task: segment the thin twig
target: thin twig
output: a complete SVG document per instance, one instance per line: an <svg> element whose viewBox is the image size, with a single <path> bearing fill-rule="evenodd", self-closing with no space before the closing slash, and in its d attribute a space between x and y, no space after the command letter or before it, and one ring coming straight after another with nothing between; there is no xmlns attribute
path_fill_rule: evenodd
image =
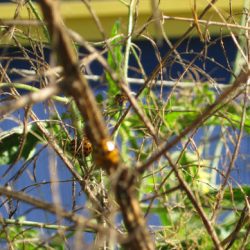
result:
<svg viewBox="0 0 250 250"><path fill-rule="evenodd" d="M242 84L246 82L248 77L250 74L249 70L247 73L242 72L232 85L232 86L225 90L213 104L208 106L202 113L191 125L186 128L176 137L172 140L170 142L161 144L158 148L157 151L152 154L145 163L138 167L138 171L140 172L144 172L151 164L174 146L191 131L197 128L207 120L217 107L225 102L233 94L234 94L238 91Z"/></svg>
<svg viewBox="0 0 250 250"><path fill-rule="evenodd" d="M40 208L52 213L59 213L60 216L70 220L71 221L83 227L87 227L92 229L91 230L97 231L100 230L99 226L98 226L91 222L87 219L82 216L78 215L78 214L66 211L62 208L60 206L56 206L33 197L29 196L25 193L14 190L10 190L9 188L4 187L0 187L0 194L5 196L11 198L30 204L38 208Z"/></svg>
<svg viewBox="0 0 250 250"><path fill-rule="evenodd" d="M0 220L1 224L9 225L13 225L23 227L31 227L33 228L38 227L36 228L55 230L62 229L66 231L75 231L75 227L66 226L62 225L54 224L50 224L33 221L24 220L20 219L5 219L0 217ZM97 232L91 228L85 227L87 228L83 228L83 231L86 232L92 233Z"/></svg>

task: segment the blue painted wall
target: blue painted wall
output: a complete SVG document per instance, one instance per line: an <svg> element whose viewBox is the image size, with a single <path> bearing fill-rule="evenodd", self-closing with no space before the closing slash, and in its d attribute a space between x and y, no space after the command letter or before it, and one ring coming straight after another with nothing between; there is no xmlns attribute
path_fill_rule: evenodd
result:
<svg viewBox="0 0 250 250"><path fill-rule="evenodd" d="M230 73L213 62L218 62L222 65L227 65L227 62L233 63L236 51L235 47L231 38L224 38L222 43L220 39L212 38L212 45L207 48L207 59L199 58L195 61L196 65L200 67L220 82L227 83L230 78ZM44 149L37 159L36 165L38 165L34 171L33 166L27 166L31 174L35 171L36 181L42 184L38 187L30 187L28 193L37 197L43 198L49 202L52 200L50 186L42 183L49 180L48 159L48 150ZM233 175L242 183L249 183L249 147L250 139L248 135L244 137L241 147L241 152L242 156L236 162L237 167L234 171ZM141 61L147 74L150 74L158 62L155 54L155 50L149 42L141 41L135 42L141 51ZM58 158L59 173L59 178L66 181L60 185L62 193L61 199L64 207L70 209L72 206L71 195L72 187L69 181L71 176ZM47 221L53 223L56 219L55 217L42 211L36 210L29 211L30 205L18 205L17 212L13 215L14 219L20 215L27 214L27 219L38 221ZM196 53L200 53L204 46L199 40L193 38L184 42L178 49L184 59L189 61L193 59ZM12 183L16 190L21 190L34 182L26 170L21 177ZM2 48L0 51L0 59L3 66L8 62L1 57L8 55L13 57L18 55L22 56L22 54L17 48ZM171 73L167 70L163 77L166 79L176 78L181 74L182 70L181 66L175 61L172 66ZM26 60L14 60L10 63L9 71L13 68L21 68L30 69L31 66ZM18 163L13 168L8 175L0 180L1 185L6 184L15 173L20 170L22 164ZM34 108L40 118L48 118L48 113L45 107L38 103ZM6 130L18 125L12 121L0 121L0 130ZM80 189L77 185L77 206L84 206L84 195L80 193ZM102 74L102 67L97 63L91 64L91 70L93 74ZM168 51L169 47L165 45L158 48L162 57ZM129 63L131 67L137 67L135 59L132 55ZM132 77L137 77L140 75L133 70L130 70L129 75ZM10 74L12 80L17 81L21 78L16 74ZM0 212L3 216L8 216L4 207L1 205ZM0 169L0 177L6 169L3 165ZM49 50L45 48L44 52L48 60L49 55ZM105 89L94 86L95 91L102 91ZM19 111L15 113L22 118L23 112ZM134 91L138 90L138 86L133 86ZM85 50L81 50L81 54L85 54ZM191 50L195 54L190 54ZM221 47L223 43L224 48ZM173 58L171 62L175 60Z"/></svg>

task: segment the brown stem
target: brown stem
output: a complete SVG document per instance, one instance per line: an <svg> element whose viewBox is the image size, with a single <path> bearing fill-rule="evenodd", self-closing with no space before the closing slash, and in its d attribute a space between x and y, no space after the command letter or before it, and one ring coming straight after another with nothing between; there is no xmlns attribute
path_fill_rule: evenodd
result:
<svg viewBox="0 0 250 250"><path fill-rule="evenodd" d="M126 245L126 249L151 250L155 248L144 219L138 201L135 197L134 180L134 176L129 169L121 163L119 153L111 140L103 118L87 81L81 73L79 68L78 61L71 46L71 41L62 23L61 18L58 13L56 5L57 1L48 0L39 1L53 41L53 52L56 56L59 64L63 67L65 80L62 85L62 90L73 97L80 111L86 122L86 134L94 146L95 150L94 158L97 165L101 167L110 175L116 195L116 199L121 208L126 228L127 228L129 241Z"/></svg>

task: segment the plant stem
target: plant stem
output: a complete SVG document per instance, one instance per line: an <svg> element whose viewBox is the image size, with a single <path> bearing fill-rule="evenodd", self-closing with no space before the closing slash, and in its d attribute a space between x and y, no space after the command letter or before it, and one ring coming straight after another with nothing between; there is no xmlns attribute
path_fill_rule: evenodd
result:
<svg viewBox="0 0 250 250"><path fill-rule="evenodd" d="M235 61L234 62L234 66L233 70L234 74L232 74L232 76L234 75L238 76L240 72L242 69L242 67L245 62L245 61L242 57L242 55L238 48L236 55ZM247 13L249 13L250 0L244 0L243 10L245 10L242 16L240 25L245 27L247 23L248 17ZM239 43L240 45L243 49L246 48L247 44L247 40L244 35L245 34L245 30L244 29L240 29L238 37L239 37ZM231 83L234 81L234 77L231 77L230 82Z"/></svg>
<svg viewBox="0 0 250 250"><path fill-rule="evenodd" d="M32 0L28 0L28 2L27 2L32 11L35 16L39 21L43 22L43 32L47 40L47 42L50 42L51 41L49 33L47 28L43 21L43 19L39 13L37 9L33 3Z"/></svg>
<svg viewBox="0 0 250 250"><path fill-rule="evenodd" d="M35 227L48 229L55 230L62 230L62 229L66 231L75 231L75 227L66 226L62 225L49 224L32 221L9 219L5 219L1 218L0 220L3 225L14 225L23 227L24 226L31 227ZM84 228L84 231L89 233L94 232L92 229L88 228Z"/></svg>
<svg viewBox="0 0 250 250"><path fill-rule="evenodd" d="M212 185L216 186L217 182L216 184L217 174L217 169L219 169L219 163L221 158L223 147L223 142L220 138L220 140L218 140L217 145L216 145L214 153L213 152L214 158L211 165L212 165L211 180Z"/></svg>
<svg viewBox="0 0 250 250"><path fill-rule="evenodd" d="M40 89L33 86L27 85L28 84L18 83L0 83L0 89L6 87L21 89L29 91L34 92L40 91ZM59 102L66 104L68 104L70 100L69 99L69 98L57 96L53 96L52 99Z"/></svg>
<svg viewBox="0 0 250 250"><path fill-rule="evenodd" d="M127 32L127 38L125 47L124 62L124 73L123 78L124 76L124 81L127 83L128 72L129 58L130 51L132 38L133 22L134 13L136 2L137 4L137 0L131 0L129 7L128 23Z"/></svg>

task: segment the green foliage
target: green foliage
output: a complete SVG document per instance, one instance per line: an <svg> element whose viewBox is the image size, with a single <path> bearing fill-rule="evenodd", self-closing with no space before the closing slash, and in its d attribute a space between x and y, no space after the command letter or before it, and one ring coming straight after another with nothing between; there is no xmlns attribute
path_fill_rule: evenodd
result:
<svg viewBox="0 0 250 250"><path fill-rule="evenodd" d="M194 92L192 94L187 91L187 97L178 98L178 94L172 96L166 108L164 119L166 121L166 125L170 131L180 131L192 123L201 113L202 109L205 105L204 104L210 105L216 98L216 92L211 89L205 84L203 86L198 88L198 90L195 88L190 91ZM240 104L236 102L232 102L226 106L221 108L219 113L217 113L204 122L204 126L210 126L212 125L217 126L221 126L221 125L235 129L239 129L242 118L242 112L240 109ZM246 133L250 133L250 108L248 108L247 113L246 120L244 125L244 129Z"/></svg>
<svg viewBox="0 0 250 250"><path fill-rule="evenodd" d="M11 131L2 132L0 136L0 144L4 145L0 147L0 165L11 164L15 162L20 154L20 159L21 158L27 160L31 158L34 154L36 145L40 140L41 133L39 134L36 124L31 126L28 126L28 131L26 135L23 135L23 129L19 127L19 128L12 129ZM24 145L20 153L20 144L24 139Z"/></svg>
<svg viewBox="0 0 250 250"><path fill-rule="evenodd" d="M160 159L155 160L151 167L144 172L143 176L138 176L137 189L137 196L141 202L141 206L145 215L153 215L158 219L160 226L156 226L155 234L157 249L213 249L214 245L199 215L174 174L163 154ZM204 110L216 100L218 94L208 84L204 83L198 86L183 88L171 91L171 96L158 97L153 87L146 87L138 98L137 103L154 127L160 143L170 140L189 126L201 115ZM91 157L85 158L75 154L71 149L72 137L76 136L77 140L82 138L84 134L84 124L88 122L83 119L73 100L68 107L68 111L59 117L51 117L51 122L47 121L42 123L64 152L64 156L73 163L75 170L82 175L84 181L80 185L83 192L90 189L90 202L85 207L95 214L97 207L91 206L102 197L100 190L107 196L112 186L109 179L96 166ZM180 141L180 144L167 152L181 175L194 195L199 206L203 208L207 218L211 218L216 200L218 199L220 187L213 177L218 175L216 170L221 169L220 162L214 163L216 155L209 158L202 158L206 153L206 143L198 142L196 146L195 139L187 136ZM158 144L149 132L146 125L132 108L114 133L113 138L119 145L123 162L133 170L137 167L137 163L143 164L158 148ZM36 152L38 144L47 144L47 140L36 124L28 125L25 135L22 126L0 133L0 165L12 165L18 160L26 161L31 159ZM230 186L224 190L218 217L224 219L215 221L214 227L220 239L224 239L234 230L245 204L246 197L250 195L250 186ZM109 73L105 71L105 79L108 85L107 95L97 94L96 99L110 129L116 126L127 105L126 103L119 104L115 103L115 96L122 91ZM241 127L242 115L242 102L238 100L221 106L219 110L203 123L200 128L205 130L213 127L237 131ZM42 241L40 230L33 229L18 225L7 225L6 231L2 230L0 237L2 241L8 240L13 243L14 249L39 249L39 245ZM121 25L118 20L113 26L110 37L107 55L107 62L110 68L118 77L123 75L124 51L124 43L121 33ZM64 244L66 238L74 237L74 232L66 233L64 239L57 235L48 243L48 248L59 249L65 249ZM243 226L233 247L239 249L247 230L247 226ZM244 133L250 134L250 108L247 106ZM28 1L29 7L39 21L41 18L31 1ZM134 52L139 68L138 72L144 72L140 63L140 58ZM48 40L50 40L46 26L43 26L43 30ZM99 202L105 204L106 200L104 199ZM245 249L250 249L249 244ZM223 139L219 138L218 143Z"/></svg>
<svg viewBox="0 0 250 250"><path fill-rule="evenodd" d="M228 200L232 200L233 199L238 202L243 202L245 197L250 195L250 187L248 186L242 186L239 188L240 187L235 187L231 189L228 188L225 190L224 199Z"/></svg>
<svg viewBox="0 0 250 250"><path fill-rule="evenodd" d="M9 239L10 243L14 248L16 250L25 250L46 249L50 249L52 248L58 250L64 250L65 248L63 239L59 236L54 237L50 239L51 240L43 244L44 246L40 245L38 248L38 246L44 237L45 240L45 236L41 231L27 226L27 227L20 225L9 225L5 227L5 230L1 231L0 236L0 241L4 240L7 238ZM21 222L25 220L25 219L26 218L22 217L17 221ZM49 235L46 236L47 237L49 237Z"/></svg>
<svg viewBox="0 0 250 250"><path fill-rule="evenodd" d="M31 10L31 11L37 20L41 21L42 23L43 21L43 19L39 13L39 12L33 2L34 1L28 0L27 3L29 6ZM45 24L42 25L44 35L47 40L47 42L50 42L51 38L50 40L50 36L47 28Z"/></svg>
<svg viewBox="0 0 250 250"><path fill-rule="evenodd" d="M107 62L111 69L115 71L118 75L122 74L123 50L122 38L118 35L120 35L120 30L121 26L120 21L117 20L114 25L112 29L111 36L112 41L110 42L110 46L111 50L108 50L107 58ZM108 85L108 93L109 97L114 97L114 96L119 90L117 84L112 78L108 72L105 74Z"/></svg>
<svg viewBox="0 0 250 250"><path fill-rule="evenodd" d="M147 171L138 183L138 196L142 203L143 211L157 216L161 225L157 233L157 249L213 249L213 244L199 217L194 210L190 201L180 189L167 192L177 186L178 182L165 160L161 159L153 165L153 169ZM171 137L178 134L195 120L205 106L211 104L216 98L216 93L205 85L203 87L195 88L184 93L173 93L167 104L162 104L153 92L149 95L144 92L144 96L138 99L138 103L158 129L161 138ZM199 144L195 150L187 149L183 152L175 148L170 154L173 161L177 163L180 172L189 186L198 198L201 205L209 217L216 199L218 186L213 182L211 166L212 160L201 158L205 147ZM123 161L132 167L136 167L134 163L138 161L143 162L157 147L148 133L145 125L135 112L130 112L117 130L115 138L121 141L120 150ZM2 165L14 163L20 152L20 141L24 139L25 143L20 155L20 158L26 161L32 157L36 151L36 146L39 142L43 144L47 142L35 123L27 127L27 135L23 138L23 127L18 127L6 132L2 132L0 138L4 147L0 147L0 161ZM221 126L236 129L240 127L241 118L238 103L233 103L221 108L221 112L212 116L203 124L204 128L212 126ZM245 197L250 195L250 190L249 186L226 188L221 205L228 208L241 209L245 206ZM240 216L238 212L231 209L226 211L223 222L217 224L215 228L221 240L226 238L232 231ZM60 145L67 153L67 157L71 157L69 146L69 139L60 125L55 122L44 122L43 124L53 135ZM11 240L15 241L39 237L39 231L34 229L25 229L20 226L8 226L8 233ZM108 102L113 104L112 116L107 115L107 119L111 125L115 125L126 105L116 107L112 99L117 92L117 87L110 77ZM74 103L70 107L70 113L66 113L61 116L61 120L70 120L79 135L83 133L84 123ZM20 243L14 243L16 249L35 249L36 243L31 242L26 244ZM245 226L239 233L240 237L236 241L234 245L235 249L241 245L246 230ZM107 101L99 94L96 98L101 108L109 108ZM59 238L49 244L54 249L65 249ZM244 131L249 134L250 122L250 109L247 109L246 120ZM98 184L102 178L98 171L93 171L91 176ZM76 170L82 174L81 164L85 167L86 162L75 163ZM155 194L159 195L154 200L149 210L147 200ZM112 67L116 67L112 60L109 54L109 62ZM7 237L3 232L1 238L3 239ZM92 159L88 159L88 164L91 164ZM119 52L116 56L121 52L121 46Z"/></svg>
<svg viewBox="0 0 250 250"><path fill-rule="evenodd" d="M40 143L41 144L47 143L45 139L42 132L41 132L36 124L27 126L27 133L23 134L23 127L21 126L12 129L8 131L2 132L0 135L0 145L4 145L0 147L0 165L13 164L18 158L22 159L26 161L32 158L36 151L36 145ZM51 129L56 139L61 143L66 139L66 135L58 124L48 122L44 122L43 124L47 129ZM21 146L23 143L23 147Z"/></svg>
<svg viewBox="0 0 250 250"><path fill-rule="evenodd" d="M146 200L152 196L152 194L157 194L160 198L155 198L149 212L158 216L162 230L159 230L158 241L158 249L213 249L213 244L210 237L205 229L201 220L196 214L190 201L182 191L178 190L168 193L178 182L171 172L171 168L167 165L165 165L166 161L162 160L153 165L153 169L145 174L141 181L139 194L140 200ZM159 121L159 130L164 136L163 138L171 137L178 134L195 121L205 107L211 104L217 99L217 93L205 84L201 87L183 90L180 92L173 93L164 109L162 109L162 104L158 102L153 94L148 95L146 103L141 99L140 105L146 113L154 122ZM201 144L194 150L187 149L183 152L176 149L170 152L171 157L174 162L178 161L178 168L185 180L196 196L209 218L218 193L219 187L212 177L214 170L210 168L214 159L204 159L203 156L205 146ZM239 219L240 213L236 212L245 206L245 197L249 196L250 191L249 186L244 186L236 187L232 186L231 188L226 188L223 196L221 205L229 209L219 214L224 217L223 223L218 223L215 228L221 240L231 233ZM219 113L211 116L202 126L203 128L216 127L230 128L234 130L239 129L242 117L242 111L240 102L232 102L226 106L221 108ZM147 136L143 129L139 129L142 124L134 113L127 117L126 121L133 121L129 124L129 128L138 129L137 138L146 138ZM235 242L233 249L237 249L241 246L246 230L244 226L239 233L239 237ZM150 146L146 144L140 151L140 155L148 155L156 146L151 143ZM249 109L247 109L244 132L249 134L249 126L250 116ZM148 212L148 204L146 201L142 206L145 212Z"/></svg>
<svg viewBox="0 0 250 250"><path fill-rule="evenodd" d="M242 187L238 187L226 188L225 191L223 198L223 204L225 207L230 206L233 204L235 204L233 205L241 210L245 203L245 197L248 197L250 194L250 187L248 186L240 186ZM216 196L216 192L211 190L208 195L212 196L210 197L214 197Z"/></svg>

